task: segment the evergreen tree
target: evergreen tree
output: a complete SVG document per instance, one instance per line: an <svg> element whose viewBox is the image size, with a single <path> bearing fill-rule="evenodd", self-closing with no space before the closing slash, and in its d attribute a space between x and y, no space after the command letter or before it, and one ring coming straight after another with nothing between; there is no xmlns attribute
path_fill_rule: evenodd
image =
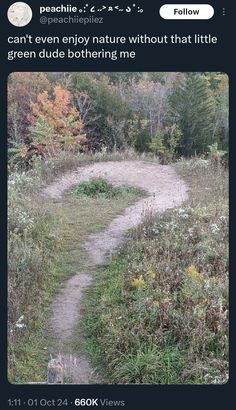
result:
<svg viewBox="0 0 236 410"><path fill-rule="evenodd" d="M200 154L206 152L209 145L213 143L213 136L215 104L209 85L209 83L206 77L199 73L187 73L180 81L175 91L170 98L170 111L173 123L177 123L182 134L182 138L178 147L178 150L181 155L189 155Z"/></svg>

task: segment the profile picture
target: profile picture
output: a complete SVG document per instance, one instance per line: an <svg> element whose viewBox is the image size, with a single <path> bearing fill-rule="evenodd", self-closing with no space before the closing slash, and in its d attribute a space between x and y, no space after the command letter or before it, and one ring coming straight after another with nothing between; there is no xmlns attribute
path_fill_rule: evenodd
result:
<svg viewBox="0 0 236 410"><path fill-rule="evenodd" d="M16 2L9 7L7 15L10 23L15 26L20 27L26 26L31 21L32 17L32 11L31 7L27 4L23 2Z"/></svg>

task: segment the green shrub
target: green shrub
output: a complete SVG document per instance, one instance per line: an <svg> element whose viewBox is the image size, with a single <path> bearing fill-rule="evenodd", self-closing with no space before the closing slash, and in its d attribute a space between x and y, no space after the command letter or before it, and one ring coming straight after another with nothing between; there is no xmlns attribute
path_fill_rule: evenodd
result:
<svg viewBox="0 0 236 410"><path fill-rule="evenodd" d="M94 178L90 180L82 182L76 188L74 193L78 196L85 196L95 198L101 197L108 198L118 198L122 196L124 197L127 196L140 194L143 192L138 189L132 187L124 186L118 187L114 187L104 179L100 178Z"/></svg>

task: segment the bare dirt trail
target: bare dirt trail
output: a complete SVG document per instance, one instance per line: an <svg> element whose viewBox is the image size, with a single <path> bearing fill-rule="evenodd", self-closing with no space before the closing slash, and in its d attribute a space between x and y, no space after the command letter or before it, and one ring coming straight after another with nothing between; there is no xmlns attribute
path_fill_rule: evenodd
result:
<svg viewBox="0 0 236 410"><path fill-rule="evenodd" d="M60 200L64 192L76 184L94 177L103 177L114 185L128 185L143 189L148 192L149 196L136 202L136 204L127 208L122 215L117 216L105 230L97 234L90 235L85 241L84 247L88 252L91 266L95 269L104 264L112 253L121 245L127 231L140 223L145 212L150 211L154 213L160 213L169 208L177 207L187 199L187 188L184 182L175 172L174 168L144 161L131 161L113 162L101 162L86 166L75 171L66 174L44 189L43 195L52 199ZM52 311L51 328L57 339L62 361L66 371L66 375L76 384L91 384L101 382L84 356L75 356L63 354L75 327L77 326L81 316L81 302L84 291L92 284L92 275L85 272L79 272L68 280L52 304Z"/></svg>

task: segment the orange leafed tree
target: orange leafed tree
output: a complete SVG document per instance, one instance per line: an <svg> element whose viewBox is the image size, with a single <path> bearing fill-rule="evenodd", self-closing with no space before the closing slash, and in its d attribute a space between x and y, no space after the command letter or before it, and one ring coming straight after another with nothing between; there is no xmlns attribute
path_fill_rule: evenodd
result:
<svg viewBox="0 0 236 410"><path fill-rule="evenodd" d="M32 112L31 117L33 141L34 145L40 145L48 153L54 153L59 149L74 151L82 151L86 150L87 140L83 130L84 126L79 112L76 108L72 106L71 100L72 100L70 92L59 85L56 85L53 90L53 95L51 98L46 90L37 96L37 102L31 104Z"/></svg>

